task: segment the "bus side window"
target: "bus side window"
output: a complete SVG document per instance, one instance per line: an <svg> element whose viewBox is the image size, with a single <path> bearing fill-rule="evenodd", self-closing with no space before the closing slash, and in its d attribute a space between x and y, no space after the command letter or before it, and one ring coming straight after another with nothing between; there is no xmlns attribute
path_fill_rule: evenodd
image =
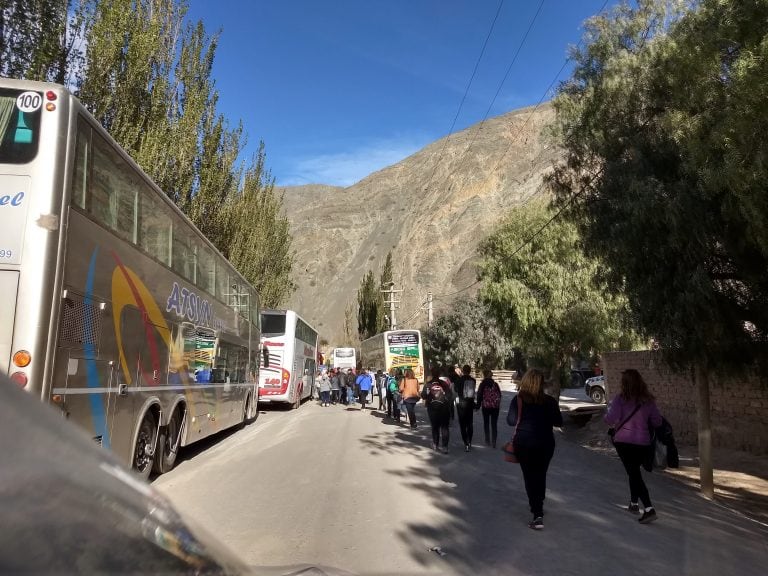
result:
<svg viewBox="0 0 768 576"><path fill-rule="evenodd" d="M173 218L172 259L171 264L173 269L191 282L195 284L196 260L196 254L195 250L196 246L195 239L191 233L183 226L182 221L178 218Z"/></svg>
<svg viewBox="0 0 768 576"><path fill-rule="evenodd" d="M171 220L170 209L160 200L155 197L154 189L142 184L140 191L140 213L138 234L140 247L165 265L170 265L171 228L168 224Z"/></svg>
<svg viewBox="0 0 768 576"><path fill-rule="evenodd" d="M88 188L90 182L91 128L86 121L79 119L78 126L72 188L72 200L73 204L82 209L86 209L86 204Z"/></svg>
<svg viewBox="0 0 768 576"><path fill-rule="evenodd" d="M89 210L97 220L111 229L130 242L136 242L136 227L137 183L130 175L129 166L107 141L97 134L93 132L92 137L93 149L93 175Z"/></svg>

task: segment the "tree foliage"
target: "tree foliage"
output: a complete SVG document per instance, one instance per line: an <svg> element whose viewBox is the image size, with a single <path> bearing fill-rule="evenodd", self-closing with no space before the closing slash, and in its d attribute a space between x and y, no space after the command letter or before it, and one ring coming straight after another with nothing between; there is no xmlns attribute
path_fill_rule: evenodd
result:
<svg viewBox="0 0 768 576"><path fill-rule="evenodd" d="M577 64L571 79L562 86L554 106L567 160L554 173L552 186L561 204L581 229L587 250L605 260L611 281L626 290L640 328L657 339L673 366L703 365L734 369L756 356L755 340L764 339L768 330L768 201L764 190L768 174L768 97L768 0L700 0L690 11L678 10L678 3L642 0L635 9L622 6L609 15L588 22L585 47L573 53Z"/></svg>
<svg viewBox="0 0 768 576"><path fill-rule="evenodd" d="M369 270L362 278L357 294L357 305L358 333L360 340L364 340L380 332L384 314L380 289L372 270Z"/></svg>
<svg viewBox="0 0 768 576"><path fill-rule="evenodd" d="M78 34L82 24L83 11L81 3L70 0L5 0L0 7L0 76L52 82L64 84L74 79L74 72L80 68L82 56Z"/></svg>
<svg viewBox="0 0 768 576"><path fill-rule="evenodd" d="M460 365L469 364L476 368L487 368L491 369L503 367L504 363L512 354L513 348L497 323L487 305L477 299L464 298L455 302L450 311L437 317L433 324L424 334L424 353L429 362L445 365Z"/></svg>
<svg viewBox="0 0 768 576"><path fill-rule="evenodd" d="M282 197L274 193L274 184L265 167L264 144L246 167L238 159L246 143L242 125L231 128L226 118L217 112L218 95L211 74L219 35L208 36L202 22L187 22L187 0L31 0L8 0L0 10L0 71L7 76L66 83L105 128L155 182L261 293L263 303L276 307L285 301L294 287L291 277L293 257L287 219L282 214Z"/></svg>
<svg viewBox="0 0 768 576"><path fill-rule="evenodd" d="M527 356L537 358L552 370L553 380L559 383L561 370L568 367L569 359L580 352L603 351L618 347L631 347L635 337L630 329L627 301L621 294L610 290L600 280L601 267L599 260L586 256L581 248L579 235L575 225L556 218L546 227L554 212L544 202L538 201L512 210L503 225L480 245L480 274L484 282L480 292L481 297L509 340L524 350Z"/></svg>
<svg viewBox="0 0 768 576"><path fill-rule="evenodd" d="M361 341L389 328L389 324L385 317L387 313L381 288L388 288L393 279L393 272L392 255L389 251L380 273L378 285L373 271L369 270L362 279L357 294L357 305L358 335Z"/></svg>
<svg viewBox="0 0 768 576"><path fill-rule="evenodd" d="M266 167L263 143L250 168L245 173L242 191L226 206L222 219L228 224L230 239L228 257L238 270L258 291L264 306L274 308L284 302L294 289L291 273L294 260L290 239L289 223L286 217L280 214L283 198L274 191L274 182Z"/></svg>

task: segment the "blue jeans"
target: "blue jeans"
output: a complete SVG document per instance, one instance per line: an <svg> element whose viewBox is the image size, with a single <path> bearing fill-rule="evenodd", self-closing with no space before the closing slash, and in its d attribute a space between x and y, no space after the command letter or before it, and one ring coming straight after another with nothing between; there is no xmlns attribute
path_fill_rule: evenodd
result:
<svg viewBox="0 0 768 576"><path fill-rule="evenodd" d="M328 404L330 400L330 391L321 391L320 393L321 399L321 403L326 404Z"/></svg>
<svg viewBox="0 0 768 576"><path fill-rule="evenodd" d="M347 403L351 405L354 401L354 389L352 386L348 386L347 389Z"/></svg>

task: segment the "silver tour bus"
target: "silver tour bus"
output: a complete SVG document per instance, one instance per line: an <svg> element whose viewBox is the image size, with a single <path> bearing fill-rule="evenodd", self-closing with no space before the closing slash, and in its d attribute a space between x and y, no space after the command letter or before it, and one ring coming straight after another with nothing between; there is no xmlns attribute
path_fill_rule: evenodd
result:
<svg viewBox="0 0 768 576"><path fill-rule="evenodd" d="M171 469L179 448L216 432L244 422L256 414L260 322L258 294L101 127L74 96L60 85L0 78L0 300L0 369L22 388L59 408L65 417L83 427L96 442L110 449L142 475Z"/></svg>

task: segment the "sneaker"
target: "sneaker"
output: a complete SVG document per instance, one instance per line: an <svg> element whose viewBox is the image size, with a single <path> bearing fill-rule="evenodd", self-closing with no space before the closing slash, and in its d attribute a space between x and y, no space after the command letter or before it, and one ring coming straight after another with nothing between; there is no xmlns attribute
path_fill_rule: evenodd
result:
<svg viewBox="0 0 768 576"><path fill-rule="evenodd" d="M535 530L542 530L544 527L543 521L543 517L537 517L535 518L530 523L529 521L528 527Z"/></svg>
<svg viewBox="0 0 768 576"><path fill-rule="evenodd" d="M654 509L650 509L643 512L642 516L637 520L642 524L647 524L652 522L657 519L657 515Z"/></svg>
<svg viewBox="0 0 768 576"><path fill-rule="evenodd" d="M449 450L447 446L441 448L441 452L444 454L448 454L449 452Z"/></svg>
<svg viewBox="0 0 768 576"><path fill-rule="evenodd" d="M465 445L465 452L470 452L470 447L469 445Z"/></svg>
<svg viewBox="0 0 768 576"><path fill-rule="evenodd" d="M637 503L630 503L627 508L628 511L633 514L639 515L639 504Z"/></svg>
<svg viewBox="0 0 768 576"><path fill-rule="evenodd" d="M435 452L438 448L436 443L435 445L434 441L431 445L432 450L435 450Z"/></svg>

